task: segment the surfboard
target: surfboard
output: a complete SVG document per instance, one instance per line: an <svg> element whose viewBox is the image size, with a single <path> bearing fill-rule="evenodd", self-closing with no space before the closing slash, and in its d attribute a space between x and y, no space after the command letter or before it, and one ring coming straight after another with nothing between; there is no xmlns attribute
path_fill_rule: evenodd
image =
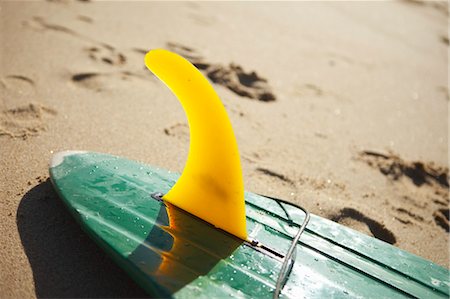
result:
<svg viewBox="0 0 450 299"><path fill-rule="evenodd" d="M227 296L242 298L325 298L336 297L393 298L410 297L431 298L448 297L449 275L448 270L390 245L309 213L301 207L283 200L244 192L238 148L228 116L218 96L207 80L190 62L178 55L162 49L149 51L145 57L145 65L172 90L184 108L190 126L190 148L187 162L181 175L165 170L111 155L90 152L68 151L55 154L51 161L49 171L53 185L71 213L93 240L149 294L156 297L191 298L222 298Z"/></svg>
<svg viewBox="0 0 450 299"><path fill-rule="evenodd" d="M273 298L281 268L291 244L306 216L302 210L271 198L248 192L244 194L247 229L249 242L215 226L163 199L179 178L179 174L163 169L111 155L91 152L68 151L55 154L51 161L49 171L55 189L75 219L92 239L151 296L178 298ZM309 223L295 246L295 252L290 259L290 270L280 291L280 298L404 298L408 297L427 298L449 298L449 271L445 268L379 240L315 215L311 215Z"/></svg>

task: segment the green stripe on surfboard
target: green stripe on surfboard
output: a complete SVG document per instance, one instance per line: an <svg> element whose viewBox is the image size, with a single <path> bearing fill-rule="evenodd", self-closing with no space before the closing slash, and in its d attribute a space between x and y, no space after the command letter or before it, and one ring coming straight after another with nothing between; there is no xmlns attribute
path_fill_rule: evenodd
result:
<svg viewBox="0 0 450 299"><path fill-rule="evenodd" d="M271 298L282 262L280 259L256 250L239 239L218 229L196 217L169 204L153 199L150 194L157 192L166 193L177 180L178 174L118 157L91 152L75 153L57 156L50 170L51 179L58 193L76 219L87 233L137 282L150 294L158 297L193 298L229 297ZM296 249L296 262L280 297L295 298L361 297L368 298L400 298L405 297L448 298L449 270L383 242L312 214L311 220ZM248 234L252 238L281 253L285 253L298 229L298 225L290 226L283 211L273 200L251 193L245 193ZM296 223L302 223L304 215L297 208L285 206Z"/></svg>

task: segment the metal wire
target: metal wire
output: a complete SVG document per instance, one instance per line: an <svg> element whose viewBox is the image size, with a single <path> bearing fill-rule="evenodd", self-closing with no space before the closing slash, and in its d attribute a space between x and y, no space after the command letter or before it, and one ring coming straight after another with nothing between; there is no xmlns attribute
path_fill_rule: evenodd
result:
<svg viewBox="0 0 450 299"><path fill-rule="evenodd" d="M296 257L296 253L295 248L310 219L310 214L307 210L300 206L296 204L281 199L259 194L264 197L271 199L277 202L279 206L283 209L291 226L294 224L288 212L282 204L286 204L300 209L305 213L305 217L303 222L300 226L299 230L296 235L293 239L290 247L284 259L277 281L275 290L273 296L274 299L278 299L281 291L283 288L292 270Z"/></svg>

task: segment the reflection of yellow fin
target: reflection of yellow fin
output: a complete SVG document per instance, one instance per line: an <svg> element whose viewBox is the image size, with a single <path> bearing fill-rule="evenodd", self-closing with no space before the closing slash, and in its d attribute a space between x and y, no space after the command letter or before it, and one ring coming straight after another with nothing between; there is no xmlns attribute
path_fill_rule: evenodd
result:
<svg viewBox="0 0 450 299"><path fill-rule="evenodd" d="M165 200L230 233L242 239L247 239L244 195L242 173L237 145L230 121L223 105L213 88L207 80L190 62L178 55L162 49L149 51L145 57L145 64L159 79L163 81L176 96L181 103L187 116L190 129L190 150L184 170L180 178L170 191L164 196Z"/></svg>

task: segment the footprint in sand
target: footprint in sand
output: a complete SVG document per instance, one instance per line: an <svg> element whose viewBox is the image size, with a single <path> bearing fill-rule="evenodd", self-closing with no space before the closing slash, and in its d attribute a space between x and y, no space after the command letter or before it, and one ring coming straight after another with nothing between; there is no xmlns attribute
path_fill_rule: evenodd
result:
<svg viewBox="0 0 450 299"><path fill-rule="evenodd" d="M99 61L109 65L120 66L125 64L127 60L125 55L117 50L112 46L106 43L101 42L79 33L67 27L57 24L51 23L47 21L43 18L38 16L34 16L30 21L27 21L23 24L36 30L43 31L47 30L62 33L74 37L83 41L88 42L95 45L84 49L87 54L89 58L95 61ZM88 19L85 17L81 19L85 20L84 21L88 20L93 21L92 19Z"/></svg>
<svg viewBox="0 0 450 299"><path fill-rule="evenodd" d="M258 74L254 71L246 73L241 66L231 63L227 68L219 65L215 65L207 70L207 76L215 83L226 87L238 95L265 102L274 101L276 98L267 86L267 80L258 76Z"/></svg>
<svg viewBox="0 0 450 299"><path fill-rule="evenodd" d="M410 224L413 222L410 220L414 220L418 222L424 222L424 218L422 216L418 215L407 209L403 208L395 208L396 214L398 214L398 215L394 217L394 218L404 224Z"/></svg>
<svg viewBox="0 0 450 299"><path fill-rule="evenodd" d="M282 181L283 182L287 183L293 186L295 185L294 181L289 178L286 176L277 172L266 168L259 167L255 169L257 170L256 171L270 177L272 177Z"/></svg>
<svg viewBox="0 0 450 299"><path fill-rule="evenodd" d="M61 25L49 23L43 18L39 16L34 16L31 20L23 22L23 25L38 31L46 31L48 30L66 34L84 39L83 37L73 30Z"/></svg>
<svg viewBox="0 0 450 299"><path fill-rule="evenodd" d="M86 72L74 74L71 76L70 80L78 85L92 90L99 91L104 90L106 85L104 80L109 79L115 79L128 80L132 78L138 78L147 80L151 77L146 70L140 70L143 61L139 60L139 63L135 63L134 69L130 70L123 70L124 65L128 65L128 68L133 67L128 61L127 56L112 46L106 43L92 39L69 28L56 24L51 23L40 17L34 17L31 22L28 22L27 25L42 30L49 30L67 34L86 42L90 43L92 46L84 48L83 50L92 61L116 67L120 67L121 71L115 71L107 73Z"/></svg>
<svg viewBox="0 0 450 299"><path fill-rule="evenodd" d="M437 166L432 162L425 163L421 161L408 162L393 153L384 154L372 151L364 151L359 153L359 159L365 162L370 166L378 169L382 174L395 181L400 179L402 177L408 177L416 186L420 187L423 185L434 185L445 189L449 189L448 174L448 168L446 167Z"/></svg>
<svg viewBox="0 0 450 299"><path fill-rule="evenodd" d="M336 222L364 231L365 229L357 224L361 224L366 225L372 235L376 238L384 241L390 244L396 244L396 238L394 234L382 224L377 221L370 218L366 216L362 213L352 208L343 208L337 215L333 215L329 218ZM352 220L358 222L353 224Z"/></svg>
<svg viewBox="0 0 450 299"><path fill-rule="evenodd" d="M76 85L85 88L98 92L104 91L109 89L113 86L114 89L115 84L111 84L111 80L115 80L116 82L125 81L135 78L147 79L147 78L139 74L127 71L118 71L120 72L103 73L91 72L87 72L77 73L70 76L70 81Z"/></svg>
<svg viewBox="0 0 450 299"><path fill-rule="evenodd" d="M33 80L25 76L19 75L8 75L5 77L6 79L17 80L23 82L25 82L32 86L36 85L35 84Z"/></svg>
<svg viewBox="0 0 450 299"><path fill-rule="evenodd" d="M98 73L91 72L87 72L85 73L78 73L71 76L71 81L77 85L88 89L94 90L98 92L102 91L103 89L104 84L102 78L109 75Z"/></svg>
<svg viewBox="0 0 450 299"><path fill-rule="evenodd" d="M188 124L184 123L177 123L175 124L165 128L164 129L163 131L165 135L177 137L184 140L189 140L189 128Z"/></svg>
<svg viewBox="0 0 450 299"><path fill-rule="evenodd" d="M206 73L208 77L212 82L223 86L240 96L265 102L275 101L276 98L268 84L267 79L261 77L255 72L245 72L243 68L239 65L231 63L227 66L205 62L202 56L197 53L194 49L178 44L169 42L167 45L169 49L181 55L186 58L191 62L199 69Z"/></svg>
<svg viewBox="0 0 450 299"><path fill-rule="evenodd" d="M275 101L276 99L270 88L266 79L261 77L255 72L245 72L241 66L232 63L228 66L207 63L203 59L194 49L175 43L167 43L168 48L176 52L190 60L196 67L205 72L209 79L215 83L223 86L240 96L258 100L264 102ZM127 61L126 56L118 51L113 47L107 44L92 39L62 25L51 23L38 16L34 16L31 21L27 21L23 24L38 31L44 31L48 30L66 34L77 38L84 41L92 43L94 46L84 49L90 59L114 66L123 66ZM90 73L77 74L72 77L72 81L77 82L86 87L97 91L102 89L98 81L100 74ZM129 71L121 73L123 80L132 76L146 79L150 78L147 73L144 75L137 71ZM147 51L140 49L133 49L133 51L144 55ZM113 73L107 75L115 75Z"/></svg>
<svg viewBox="0 0 450 299"><path fill-rule="evenodd" d="M437 205L443 206L447 206L449 205L448 198L449 197L444 198L447 200L443 200L438 198L433 198L432 201L434 203Z"/></svg>
<svg viewBox="0 0 450 299"><path fill-rule="evenodd" d="M436 198L421 203L407 196L403 196L405 202L413 205L418 208L423 210L429 203L433 203L439 206L443 206L448 207L448 194L449 190L448 171L447 167L438 166L432 162L413 161L409 162L402 159L397 155L391 152L385 154L372 151L364 151L359 153L359 159L374 168L378 170L392 181L396 181L403 177L408 178L415 186L419 187L426 186L431 187L434 192L433 197L437 196L442 198ZM433 213L433 217L437 225L441 226L444 230L449 231L449 208L439 208ZM411 219L415 220L419 222L424 222L424 217L415 214L403 207L395 210L400 213L394 218L405 224L411 223ZM407 216L406 220L400 216Z"/></svg>
<svg viewBox="0 0 450 299"><path fill-rule="evenodd" d="M99 61L107 64L116 66L120 66L125 64L127 59L126 59L125 55L119 52L112 46L105 44L100 45L102 46L98 46L90 47L83 50L88 54L88 57L94 61Z"/></svg>
<svg viewBox="0 0 450 299"><path fill-rule="evenodd" d="M37 103L30 103L27 105L18 107L2 111L0 115L0 136L8 136L14 138L19 138L26 139L30 136L36 136L43 131L47 130L47 123L49 119L57 114L56 110Z"/></svg>
<svg viewBox="0 0 450 299"><path fill-rule="evenodd" d="M34 91L35 82L31 79L25 76L21 75L8 75L6 76L0 80L0 87L4 89L16 92L22 94L26 93L30 93Z"/></svg>
<svg viewBox="0 0 450 299"><path fill-rule="evenodd" d="M436 210L433 214L434 219L436 224L443 228L447 233L449 232L449 228L450 224L449 219L449 208L443 208Z"/></svg>

